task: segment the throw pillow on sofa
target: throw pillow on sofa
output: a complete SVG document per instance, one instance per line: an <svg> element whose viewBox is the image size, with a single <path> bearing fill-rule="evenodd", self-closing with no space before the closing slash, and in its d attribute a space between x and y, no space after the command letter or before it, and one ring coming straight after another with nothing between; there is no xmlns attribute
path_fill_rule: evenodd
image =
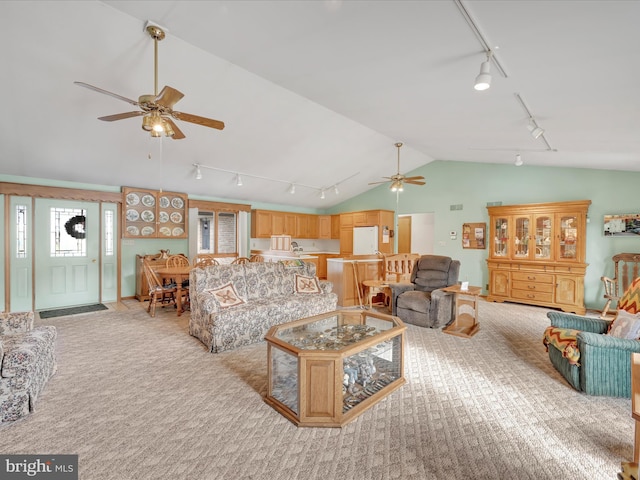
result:
<svg viewBox="0 0 640 480"><path fill-rule="evenodd" d="M205 290L205 291L213 294L221 309L240 305L246 303L238 294L234 285L233 282L230 282L218 288Z"/></svg>
<svg viewBox="0 0 640 480"><path fill-rule="evenodd" d="M615 337L627 339L640 339L640 314L633 314L623 310L619 310L615 319L610 326L607 334Z"/></svg>
<svg viewBox="0 0 640 480"><path fill-rule="evenodd" d="M321 289L317 277L311 277L298 274L295 274L295 293L312 294L316 294L321 293Z"/></svg>

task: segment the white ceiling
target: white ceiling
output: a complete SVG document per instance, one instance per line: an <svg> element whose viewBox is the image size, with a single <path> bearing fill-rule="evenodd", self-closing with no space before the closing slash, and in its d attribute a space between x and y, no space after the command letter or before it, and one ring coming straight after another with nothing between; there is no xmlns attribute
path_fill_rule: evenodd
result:
<svg viewBox="0 0 640 480"><path fill-rule="evenodd" d="M198 195L324 209L372 187L367 184L396 172L396 141L402 141L401 168L403 174L434 160L512 164L518 151L527 165L640 171L640 116L638 86L640 75L640 1L571 1L462 1L508 75L505 79L493 64L491 89L480 93L471 87L486 53L453 0L397 1L111 1L2 1L0 42L3 46L0 86L5 96L0 122L0 173L107 185L158 188ZM153 91L153 42L143 29L147 19L166 27L168 37L159 43L159 88L168 84L186 94L174 109L225 121L223 132L179 121L187 139L157 141L140 129L140 118L104 123L96 117L135 110L125 102L73 85L79 80L132 99ZM193 163L279 180L283 183L245 177L243 187L236 187L233 174L202 168L203 180L195 181ZM545 133L549 145L528 135L528 115L514 94L519 93ZM319 191L302 186L329 187L342 180L338 197L331 190L322 201ZM288 181L298 184L295 195L287 193Z"/></svg>

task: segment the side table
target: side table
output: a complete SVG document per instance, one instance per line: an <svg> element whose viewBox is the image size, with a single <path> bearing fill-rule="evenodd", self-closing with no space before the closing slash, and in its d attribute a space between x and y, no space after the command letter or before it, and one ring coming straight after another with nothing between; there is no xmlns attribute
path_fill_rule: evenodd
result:
<svg viewBox="0 0 640 480"><path fill-rule="evenodd" d="M442 289L443 291L455 294L455 317L452 323L444 328L442 332L462 337L468 338L474 335L479 329L479 325L477 321L478 309L478 297L482 291L482 287L472 286L468 286L467 290L462 290L460 284L456 284Z"/></svg>
<svg viewBox="0 0 640 480"><path fill-rule="evenodd" d="M382 280L364 280L363 284L367 289L367 301L370 311L372 308L372 301L375 296L381 293L385 296L385 300L389 300L389 307L391 307L390 300L391 297L389 283Z"/></svg>

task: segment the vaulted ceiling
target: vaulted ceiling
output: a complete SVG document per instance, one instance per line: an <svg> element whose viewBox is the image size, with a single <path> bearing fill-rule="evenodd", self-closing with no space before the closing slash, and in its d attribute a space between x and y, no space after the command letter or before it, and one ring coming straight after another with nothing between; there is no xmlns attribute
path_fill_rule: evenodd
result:
<svg viewBox="0 0 640 480"><path fill-rule="evenodd" d="M638 86L640 75L640 1L521 0L517 1L464 0L396 1L117 1L102 1L3 1L0 19L0 41L3 47L0 83L4 96L0 127L0 173L102 185L145 187L241 201L325 208L372 188L369 184L396 173L396 142L401 141L402 174L435 160L481 162L512 165L518 152L525 166L553 166L640 171L640 116ZM124 101L73 85L77 80L131 99L154 92L154 43L143 28L148 19L166 28L166 38L159 43L159 88L167 84L186 94L174 109L226 122L222 131L177 121L185 140L153 139L141 129L140 117L111 122L98 121L97 117L135 110ZM492 87L480 93L472 85L487 54L464 14L465 10L496 56L491 65ZM529 112L546 133L536 140L528 132ZM202 164L202 180L196 180L194 164ZM244 174L242 187L235 186L235 173ZM289 183L296 184L296 194L288 193ZM332 190L339 183L339 196Z"/></svg>

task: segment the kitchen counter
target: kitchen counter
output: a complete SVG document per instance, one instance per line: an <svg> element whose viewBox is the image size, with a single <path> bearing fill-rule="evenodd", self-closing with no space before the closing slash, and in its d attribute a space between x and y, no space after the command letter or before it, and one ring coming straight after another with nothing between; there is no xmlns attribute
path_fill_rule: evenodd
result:
<svg viewBox="0 0 640 480"><path fill-rule="evenodd" d="M327 279L333 283L333 290L338 296L338 305L344 307L363 305L364 303L365 288L363 282L370 280L378 280L382 279L382 275L383 263L380 257L365 257L363 258L337 258L327 259Z"/></svg>

